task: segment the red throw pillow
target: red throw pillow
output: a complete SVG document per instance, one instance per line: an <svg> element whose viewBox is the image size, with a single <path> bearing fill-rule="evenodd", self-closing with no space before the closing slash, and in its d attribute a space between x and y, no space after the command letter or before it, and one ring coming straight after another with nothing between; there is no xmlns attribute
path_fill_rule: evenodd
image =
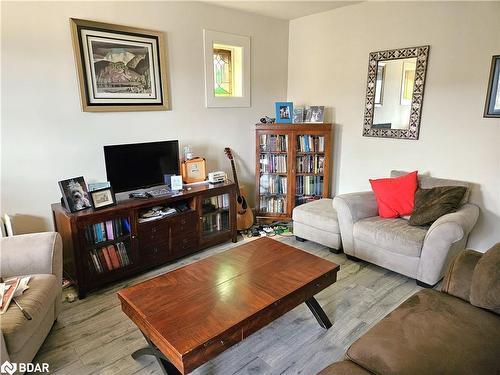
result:
<svg viewBox="0 0 500 375"><path fill-rule="evenodd" d="M385 218L394 218L402 216L411 215L414 207L414 199L417 188L417 171L395 178L388 178L372 180L372 179L369 180L376 197L380 217Z"/></svg>

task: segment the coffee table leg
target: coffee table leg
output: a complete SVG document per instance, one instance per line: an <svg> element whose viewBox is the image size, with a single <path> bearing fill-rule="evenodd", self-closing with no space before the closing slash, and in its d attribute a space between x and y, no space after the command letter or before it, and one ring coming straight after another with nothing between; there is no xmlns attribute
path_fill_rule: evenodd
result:
<svg viewBox="0 0 500 375"><path fill-rule="evenodd" d="M312 297L304 302L306 303L306 304L309 308L322 328L329 329L332 325L332 324L324 311L317 301L314 297Z"/></svg>
<svg viewBox="0 0 500 375"><path fill-rule="evenodd" d="M148 347L143 348L139 349L132 354L132 358L136 360L140 357L144 355L153 355L156 359L164 375L182 375L179 371L168 359L154 344L150 339L143 334L144 337L148 343Z"/></svg>

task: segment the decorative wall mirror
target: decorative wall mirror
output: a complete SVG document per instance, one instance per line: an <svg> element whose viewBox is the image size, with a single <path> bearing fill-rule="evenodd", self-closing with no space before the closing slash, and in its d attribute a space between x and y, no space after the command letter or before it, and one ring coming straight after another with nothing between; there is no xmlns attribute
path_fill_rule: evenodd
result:
<svg viewBox="0 0 500 375"><path fill-rule="evenodd" d="M418 139L428 58L430 46L415 47L374 52L369 55L368 73L363 131L363 136L405 139Z"/></svg>

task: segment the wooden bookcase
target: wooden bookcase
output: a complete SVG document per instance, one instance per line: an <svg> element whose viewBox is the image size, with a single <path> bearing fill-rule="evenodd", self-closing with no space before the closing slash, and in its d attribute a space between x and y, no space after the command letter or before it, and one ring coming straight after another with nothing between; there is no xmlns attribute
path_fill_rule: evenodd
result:
<svg viewBox="0 0 500 375"><path fill-rule="evenodd" d="M311 200L329 196L331 159L331 123L325 123L321 124L307 123L299 124L256 124L256 217L274 220L291 220L293 208Z"/></svg>
<svg viewBox="0 0 500 375"><path fill-rule="evenodd" d="M215 185L195 185L191 189L174 195L142 200L129 199L118 201L116 206L100 210L90 209L73 213L69 212L58 203L52 205L52 210L55 230L63 237L63 274L77 285L80 298L84 298L88 291L98 289L107 284L138 273L219 243L231 240L236 243L236 186L232 181ZM156 206L180 207L184 206L185 210L157 220L141 222L140 218L142 213Z"/></svg>

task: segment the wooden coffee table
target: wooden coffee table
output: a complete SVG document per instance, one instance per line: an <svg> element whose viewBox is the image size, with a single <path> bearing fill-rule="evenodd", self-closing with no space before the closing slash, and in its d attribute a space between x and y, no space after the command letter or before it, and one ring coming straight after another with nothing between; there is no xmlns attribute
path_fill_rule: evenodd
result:
<svg viewBox="0 0 500 375"><path fill-rule="evenodd" d="M330 321L313 296L335 282L339 266L323 259L269 238L261 238L207 258L122 290L118 293L123 310L142 332L150 346L131 354L135 359L142 355L154 355L165 374L186 374L297 306L305 302L321 326L326 329L331 327Z"/></svg>

